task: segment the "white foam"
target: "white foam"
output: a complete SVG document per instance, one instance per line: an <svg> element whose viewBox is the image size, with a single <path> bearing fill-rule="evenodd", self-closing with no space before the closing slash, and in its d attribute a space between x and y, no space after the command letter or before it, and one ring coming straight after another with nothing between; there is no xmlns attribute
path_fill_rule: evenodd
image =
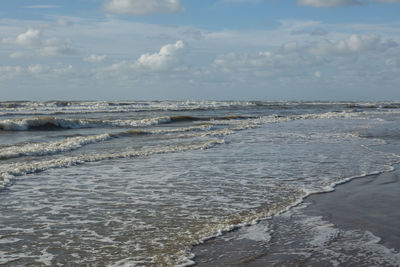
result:
<svg viewBox="0 0 400 267"><path fill-rule="evenodd" d="M123 158L146 156L154 154L160 154L180 152L191 150L201 150L208 149L220 144L224 144L226 142L221 139L213 139L207 141L182 145L150 148L146 148L136 151L130 150L123 152L75 156L71 157L64 157L55 159L29 162L19 162L17 163L0 165L0 177L2 181L0 181L0 187L6 187L11 182L14 177L32 173L35 173L47 170L53 168L67 167L88 162L93 162Z"/></svg>
<svg viewBox="0 0 400 267"><path fill-rule="evenodd" d="M349 118L360 118L359 113L351 112L346 112L329 112L317 114L307 114L295 115L283 116L275 114L271 115L263 116L256 118L244 120L231 119L229 120L212 120L208 123L215 125L224 125L237 126L231 129L237 129L239 130L244 129L248 129L257 127L263 124L276 123L280 123L297 120L322 119L326 119Z"/></svg>
<svg viewBox="0 0 400 267"><path fill-rule="evenodd" d="M37 261L42 263L47 266L51 266L52 265L52 261L55 257L56 256L47 252L47 249L43 249L41 252L41 254L37 260Z"/></svg>
<svg viewBox="0 0 400 267"><path fill-rule="evenodd" d="M271 240L271 236L268 232L269 230L266 224L257 224L253 226L245 228L243 230L244 233L239 236L239 237L243 239L247 239L259 242L268 242Z"/></svg>
<svg viewBox="0 0 400 267"><path fill-rule="evenodd" d="M99 127L133 127L155 125L171 122L171 117L167 116L134 120L108 120L86 119L79 119L59 118L51 116L49 117L44 117L24 118L4 120L0 120L0 129L8 131L25 131L33 128L48 127L52 127L64 129L94 128ZM258 118L242 120L233 119L221 120L216 119L209 122L209 124L216 125L234 125L240 129L254 128L262 124L271 123L279 123L296 120L317 119L345 118L360 117L360 113L342 111L344 112L329 112L318 114L308 114L284 116L274 115L263 116Z"/></svg>
<svg viewBox="0 0 400 267"><path fill-rule="evenodd" d="M166 129L141 130L125 131L117 133L107 133L98 135L84 136L71 137L64 139L51 142L47 142L22 144L0 147L0 159L8 159L26 156L39 156L50 155L75 150L87 145L106 141L114 138L118 138L126 136L130 136L133 134L160 134L181 133L193 131L203 131L211 128L211 125L199 125L189 127ZM219 130L191 134L177 135L176 138L189 137L220 136L231 134L234 133L228 129L221 129Z"/></svg>
<svg viewBox="0 0 400 267"><path fill-rule="evenodd" d="M21 241L21 239L15 238L4 238L0 236L0 244L17 243L15 242Z"/></svg>
<svg viewBox="0 0 400 267"><path fill-rule="evenodd" d="M356 230L345 230L337 228L331 223L325 220L320 216L309 216L302 214L302 208L300 208L292 214L291 220L296 222L299 218L299 225L297 225L301 230L307 233L305 237L310 239L306 244L306 248L322 255L334 266L338 266L347 265L351 262L358 262L363 266L367 264L373 266L400 266L400 254L392 250L379 243L382 239L368 231Z"/></svg>
<svg viewBox="0 0 400 267"><path fill-rule="evenodd" d="M149 111L180 111L203 110L218 109L234 107L239 107L256 106L256 104L252 102L238 101L137 101L117 102L93 101L95 102L87 101L78 102L74 101L69 102L57 101L51 101L47 102L14 102L10 103L0 102L0 115L30 115L34 114L39 115L64 114L106 113L136 112Z"/></svg>
<svg viewBox="0 0 400 267"><path fill-rule="evenodd" d="M160 117L137 120L107 120L85 119L72 119L52 117L45 117L25 118L8 120L4 120L0 121L0 129L7 131L24 131L28 130L32 128L48 127L52 127L66 129L94 128L99 127L133 127L154 125L159 124L166 123L171 121L170 117L164 116L165 117Z"/></svg>
<svg viewBox="0 0 400 267"><path fill-rule="evenodd" d="M113 137L109 134L102 134L100 135L84 136L72 137L52 142L38 143L32 143L5 147L0 149L0 159L7 159L19 157L24 156L38 156L49 155L69 151L77 149L85 145L92 144L108 140Z"/></svg>

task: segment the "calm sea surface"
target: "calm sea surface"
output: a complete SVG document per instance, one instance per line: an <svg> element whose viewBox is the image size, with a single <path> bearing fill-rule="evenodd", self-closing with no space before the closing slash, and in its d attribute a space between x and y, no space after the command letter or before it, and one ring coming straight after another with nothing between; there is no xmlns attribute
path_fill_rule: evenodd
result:
<svg viewBox="0 0 400 267"><path fill-rule="evenodd" d="M220 235L236 227L251 224L288 209L299 202L310 193L331 191L335 185L352 178L392 170L392 165L399 162L399 156L380 149L388 139L397 140L400 136L400 103L310 102L190 102L159 101L149 102L82 102L51 101L47 102L0 102L0 265L13 266L62 266L67 265L112 266L161 266L190 264L192 246L208 238Z"/></svg>

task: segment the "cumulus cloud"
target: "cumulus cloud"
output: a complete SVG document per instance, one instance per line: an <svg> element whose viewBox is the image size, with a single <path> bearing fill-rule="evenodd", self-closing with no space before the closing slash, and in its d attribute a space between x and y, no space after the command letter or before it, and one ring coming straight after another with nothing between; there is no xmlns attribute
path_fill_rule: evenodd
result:
<svg viewBox="0 0 400 267"><path fill-rule="evenodd" d="M396 58L390 58L385 61L385 65L392 67L399 68L400 68L400 57Z"/></svg>
<svg viewBox="0 0 400 267"><path fill-rule="evenodd" d="M319 43L313 47L310 48L310 52L314 54L321 55L345 55L369 51L384 51L390 48L398 46L398 44L392 40L384 41L383 42L382 38L376 35L350 35L347 39L341 40L333 40L331 41L327 40L324 42Z"/></svg>
<svg viewBox="0 0 400 267"><path fill-rule="evenodd" d="M56 8L59 6L51 5L29 5L31 6L26 6L23 8L32 9L51 9Z"/></svg>
<svg viewBox="0 0 400 267"><path fill-rule="evenodd" d="M23 72L23 68L20 66L0 66L0 80L4 80L11 79Z"/></svg>
<svg viewBox="0 0 400 267"><path fill-rule="evenodd" d="M300 35L307 34L313 36L320 36L327 35L328 33L328 31L322 28L317 28L313 30L295 30L290 33L293 35Z"/></svg>
<svg viewBox="0 0 400 267"><path fill-rule="evenodd" d="M159 52L142 54L136 61L132 61L122 60L107 66L98 68L95 71L95 75L97 79L102 79L106 77L118 78L120 80L136 80L141 75L146 72L156 72L165 74L169 72L175 72L187 70L187 68L181 61L182 52L185 46L183 41L179 40L174 44L169 44L162 46Z"/></svg>
<svg viewBox="0 0 400 267"><path fill-rule="evenodd" d="M10 43L14 42L19 45L30 46L35 45L40 43L40 30L33 29L29 29L24 33L19 34L14 40L11 38L5 39L7 43L8 42Z"/></svg>
<svg viewBox="0 0 400 267"><path fill-rule="evenodd" d="M37 29L28 29L27 31L18 35L14 38L7 38L3 39L4 43L12 44L16 44L22 47L34 50L34 53L39 55L48 56L71 54L74 53L71 42L67 40L62 40L55 38L43 39L41 35L41 31ZM25 55L25 53L19 52L15 52L10 55L11 58L16 58L21 57Z"/></svg>
<svg viewBox="0 0 400 267"><path fill-rule="evenodd" d="M106 57L105 55L99 55L93 54L87 57L83 58L83 61L87 62L94 63L102 62Z"/></svg>
<svg viewBox="0 0 400 267"><path fill-rule="evenodd" d="M258 67L262 67L266 65L265 62L266 59L264 54L260 53L258 57L245 54L240 56L235 53L232 53L234 52L226 54L217 56L213 63L213 66L220 69L225 72L229 72L233 70L246 70L250 68Z"/></svg>
<svg viewBox="0 0 400 267"><path fill-rule="evenodd" d="M48 39L43 41L42 43L42 47L39 48L42 55L48 56L63 55L73 54L74 50L70 41L57 39L58 38L51 38L53 39Z"/></svg>
<svg viewBox="0 0 400 267"><path fill-rule="evenodd" d="M32 65L27 67L27 69L30 73L37 74L44 72L45 70L44 66L40 64L35 64L37 65Z"/></svg>
<svg viewBox="0 0 400 267"><path fill-rule="evenodd" d="M155 13L173 13L182 12L183 8L181 5L180 0L107 0L103 6L106 11L113 13L119 14L140 15L145 15Z"/></svg>
<svg viewBox="0 0 400 267"><path fill-rule="evenodd" d="M261 1L259 0L221 0L218 2L223 3L258 3Z"/></svg>
<svg viewBox="0 0 400 267"><path fill-rule="evenodd" d="M363 2L359 0L298 0L297 2L299 5L316 7L319 8L333 7L340 6L348 6L359 5L363 5Z"/></svg>
<svg viewBox="0 0 400 267"><path fill-rule="evenodd" d="M150 53L142 54L135 63L138 67L150 70L157 71L169 70L174 68L179 69L178 63L179 65L179 56L181 52L184 47L184 42L180 40L173 44L168 44L162 47L158 53L148 54Z"/></svg>
<svg viewBox="0 0 400 267"><path fill-rule="evenodd" d="M36 77L47 78L52 78L59 77L66 74L70 73L73 69L72 65L68 65L58 64L55 66L39 64L32 64L34 65L20 66L0 66L0 80L8 80L15 79L21 77L26 77L29 75Z"/></svg>
<svg viewBox="0 0 400 267"><path fill-rule="evenodd" d="M341 6L358 6L367 4L368 1L364 0L297 0L298 5L309 6L319 8L327 8ZM400 0L373 0L373 2L388 3L400 3Z"/></svg>
<svg viewBox="0 0 400 267"><path fill-rule="evenodd" d="M53 71L54 74L63 74L71 72L73 70L73 66L72 65L68 65L66 66L61 67L57 68L54 68Z"/></svg>
<svg viewBox="0 0 400 267"><path fill-rule="evenodd" d="M266 70L267 69L282 69L280 68L288 69L292 67L297 66L300 64L306 65L310 65L309 59L301 59L292 53L275 53L267 51L268 52L251 53L247 53L240 55L236 53L229 53L224 55L220 55L214 60L213 65L215 67L222 70L223 72L242 71Z"/></svg>
<svg viewBox="0 0 400 267"><path fill-rule="evenodd" d="M400 0L374 0L375 2L390 3L400 3Z"/></svg>
<svg viewBox="0 0 400 267"><path fill-rule="evenodd" d="M380 37L375 35L352 35L347 38L342 40L327 40L310 45L308 44L301 44L294 42L289 42L282 45L281 48L274 52L269 51L249 54L245 53L240 55L232 53L217 56L213 63L214 66L226 72L237 70L241 71L275 69L285 69L287 70L300 67L308 67L321 65L338 60L346 60L346 56L362 54L366 55L370 53L377 55L384 53L388 49L398 46L396 42L389 40L384 40Z"/></svg>
<svg viewBox="0 0 400 267"><path fill-rule="evenodd" d="M282 47L282 49L286 52L296 51L298 47L298 44L295 42L288 42L290 43L285 43Z"/></svg>
<svg viewBox="0 0 400 267"><path fill-rule="evenodd" d="M9 57L13 59L23 58L25 55L23 52L14 52L10 54Z"/></svg>
<svg viewBox="0 0 400 267"><path fill-rule="evenodd" d="M67 26L72 24L72 22L64 18L58 18L57 21L58 24L63 26Z"/></svg>

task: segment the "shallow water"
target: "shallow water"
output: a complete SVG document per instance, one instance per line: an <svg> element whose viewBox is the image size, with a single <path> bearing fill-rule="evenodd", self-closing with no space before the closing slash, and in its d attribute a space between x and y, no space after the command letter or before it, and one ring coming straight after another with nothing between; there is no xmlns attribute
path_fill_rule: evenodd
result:
<svg viewBox="0 0 400 267"><path fill-rule="evenodd" d="M64 265L68 263L98 265L169 265L190 264L190 248L201 241L242 225L251 224L287 209L300 201L309 193L329 191L336 184L353 177L387 171L399 160L398 156L378 148L386 144L383 135L395 131L400 112L398 103L329 103L235 102L165 102L36 102L0 103L0 179L3 188L0 194L0 264L13 265Z"/></svg>

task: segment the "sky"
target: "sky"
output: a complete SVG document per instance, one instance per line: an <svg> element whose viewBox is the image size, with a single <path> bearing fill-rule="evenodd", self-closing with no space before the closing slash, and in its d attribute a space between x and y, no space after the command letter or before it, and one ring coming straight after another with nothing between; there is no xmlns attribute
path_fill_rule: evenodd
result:
<svg viewBox="0 0 400 267"><path fill-rule="evenodd" d="M0 4L0 101L15 100L255 100L387 101L400 101L400 0L43 0L2 0Z"/></svg>

